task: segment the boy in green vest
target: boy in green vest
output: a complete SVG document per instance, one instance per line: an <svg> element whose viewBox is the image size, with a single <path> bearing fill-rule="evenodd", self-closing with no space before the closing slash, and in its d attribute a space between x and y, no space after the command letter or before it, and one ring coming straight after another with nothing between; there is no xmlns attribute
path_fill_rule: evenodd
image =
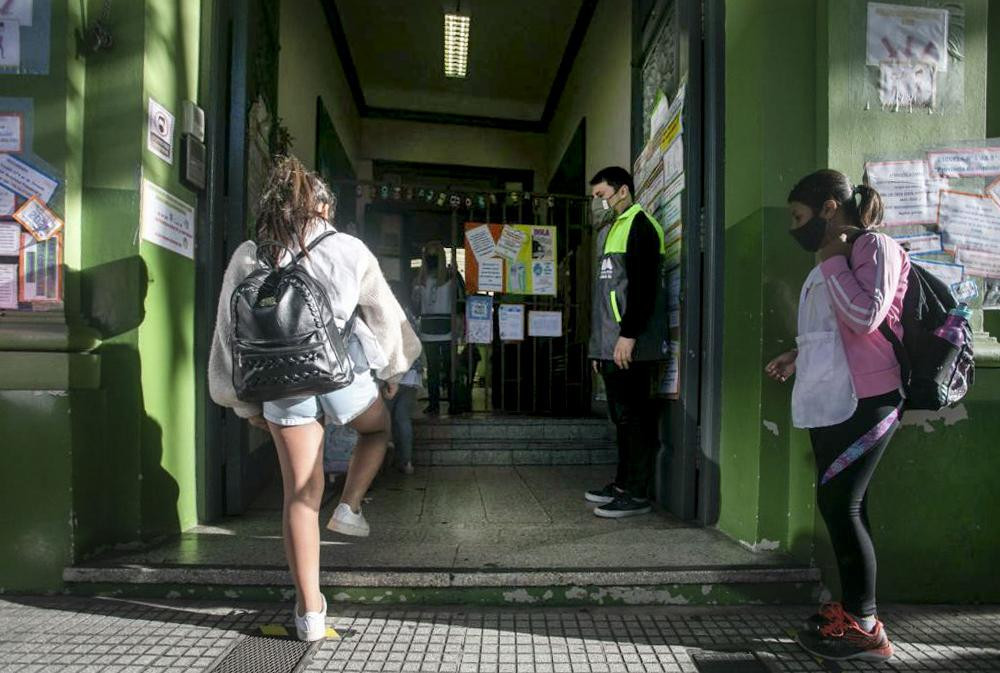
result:
<svg viewBox="0 0 1000 673"><path fill-rule="evenodd" d="M667 317L663 273L665 247L662 226L634 201L634 182L628 171L620 167L608 167L598 172L591 181L593 223L596 233L598 259L596 267L589 353L595 372L600 373L605 383L609 414L616 427L619 458L615 479L603 488L586 491L585 499L599 505L594 511L595 515L606 518L620 518L649 513L656 457L659 446L659 414L652 392L659 361L666 359L668 351Z"/></svg>

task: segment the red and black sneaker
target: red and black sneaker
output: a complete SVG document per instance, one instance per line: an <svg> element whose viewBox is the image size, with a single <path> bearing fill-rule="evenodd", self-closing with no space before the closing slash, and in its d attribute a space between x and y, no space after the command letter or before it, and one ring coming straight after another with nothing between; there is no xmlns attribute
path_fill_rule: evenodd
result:
<svg viewBox="0 0 1000 673"><path fill-rule="evenodd" d="M818 612L806 619L803 623L803 630L818 632L822 626L833 621L840 619L845 612L841 603L837 602L829 602L822 604Z"/></svg>
<svg viewBox="0 0 1000 673"><path fill-rule="evenodd" d="M871 632L865 631L854 618L841 610L839 615L832 615L832 619L815 630L806 629L799 632L797 636L798 643L809 653L820 658L840 661L847 660L886 661L892 657L894 649L886 634L882 622L878 621Z"/></svg>

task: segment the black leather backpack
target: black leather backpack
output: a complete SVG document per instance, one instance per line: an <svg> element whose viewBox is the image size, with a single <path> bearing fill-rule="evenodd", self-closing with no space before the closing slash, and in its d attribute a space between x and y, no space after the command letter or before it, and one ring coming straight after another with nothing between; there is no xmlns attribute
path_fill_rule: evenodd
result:
<svg viewBox="0 0 1000 673"><path fill-rule="evenodd" d="M284 266L273 264L260 253L264 249L284 246L269 240L258 245L256 256L257 268L236 287L231 298L231 342L233 382L238 399L247 402L260 402L322 394L346 387L354 381L353 366L347 351L347 343L353 331L357 309L342 331L336 325L329 298L323 286L308 274L300 263L307 251L298 253ZM335 232L327 232L316 238L306 249L310 252Z"/></svg>

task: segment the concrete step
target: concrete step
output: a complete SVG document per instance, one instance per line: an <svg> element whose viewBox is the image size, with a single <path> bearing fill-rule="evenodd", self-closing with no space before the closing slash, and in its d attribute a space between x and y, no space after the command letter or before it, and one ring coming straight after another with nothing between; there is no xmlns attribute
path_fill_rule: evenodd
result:
<svg viewBox="0 0 1000 673"><path fill-rule="evenodd" d="M558 440L567 442L581 440L613 440L613 426L604 418L575 418L571 419L484 415L441 419L421 419L413 422L415 439L428 440L523 440L527 441Z"/></svg>
<svg viewBox="0 0 1000 673"><path fill-rule="evenodd" d="M571 569L463 571L454 569L321 571L320 582L330 603L436 605L530 605L553 606L596 605L718 605L816 603L820 594L819 572L815 568L736 566L706 568L660 568L625 570L575 570ZM294 597L286 569L137 565L120 566L78 566L65 569L66 592L75 595L145 598L228 599L255 601L288 601Z"/></svg>
<svg viewBox="0 0 1000 673"><path fill-rule="evenodd" d="M448 466L479 465L607 465L617 463L617 450L614 444L609 442L579 442L571 445L561 441L546 442L542 441L454 440L440 440L424 441L416 440L414 452L414 463L421 466L436 465Z"/></svg>

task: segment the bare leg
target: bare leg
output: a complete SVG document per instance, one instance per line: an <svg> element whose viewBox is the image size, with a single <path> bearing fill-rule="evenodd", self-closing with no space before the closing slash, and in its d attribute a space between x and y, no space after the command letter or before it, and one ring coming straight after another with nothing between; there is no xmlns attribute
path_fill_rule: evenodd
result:
<svg viewBox="0 0 1000 673"><path fill-rule="evenodd" d="M324 486L322 451L324 428L317 421L305 425L285 427L268 423L276 446L282 473L284 499L283 508L283 536L289 568L297 591L299 609L303 612L321 612L323 605L319 581L319 514Z"/></svg>
<svg viewBox="0 0 1000 673"><path fill-rule="evenodd" d="M340 502L348 504L353 512L360 513L362 500L370 487L384 459L389 435L389 415L383 399L379 397L366 411L348 425L359 433L359 439L350 460L345 484Z"/></svg>

